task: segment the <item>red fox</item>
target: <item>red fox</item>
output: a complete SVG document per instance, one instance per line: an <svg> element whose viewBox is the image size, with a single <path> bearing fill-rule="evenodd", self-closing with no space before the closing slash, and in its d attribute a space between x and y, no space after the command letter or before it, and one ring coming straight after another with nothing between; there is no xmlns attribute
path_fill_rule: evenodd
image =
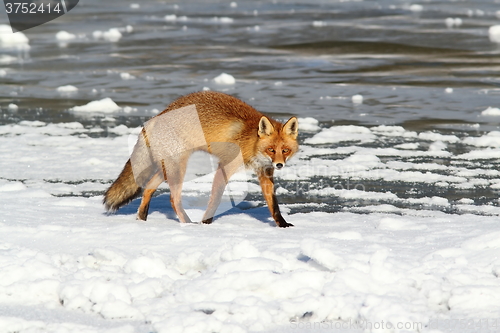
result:
<svg viewBox="0 0 500 333"><path fill-rule="evenodd" d="M298 119L293 116L284 124L265 116L257 110L240 100L224 93L208 91L194 93L181 97L168 106L165 110L146 123L142 130L131 156L118 177L105 193L103 203L108 211L114 211L130 202L142 193L142 199L137 214L137 220L146 220L150 201L154 192L163 181L167 182L170 188L172 206L181 222L191 222L182 205L181 197L182 185L189 157L194 151L203 150L219 158L219 165L214 177L211 194L202 222L208 224L212 222L229 179L242 165L255 171L257 175L271 215L279 227L289 227L294 225L286 222L280 212L274 189L273 172L283 167L289 158L297 152ZM192 121L191 111L195 112L197 121ZM180 117L166 117L177 113Z"/></svg>

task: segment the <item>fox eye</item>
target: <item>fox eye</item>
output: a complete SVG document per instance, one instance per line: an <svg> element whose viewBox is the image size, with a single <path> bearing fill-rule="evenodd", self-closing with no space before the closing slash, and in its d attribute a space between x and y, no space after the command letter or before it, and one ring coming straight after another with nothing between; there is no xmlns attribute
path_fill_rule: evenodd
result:
<svg viewBox="0 0 500 333"><path fill-rule="evenodd" d="M272 148L268 148L268 151L272 153L273 153L276 151Z"/></svg>
<svg viewBox="0 0 500 333"><path fill-rule="evenodd" d="M290 149L286 148L281 151L285 154L286 154L290 152Z"/></svg>

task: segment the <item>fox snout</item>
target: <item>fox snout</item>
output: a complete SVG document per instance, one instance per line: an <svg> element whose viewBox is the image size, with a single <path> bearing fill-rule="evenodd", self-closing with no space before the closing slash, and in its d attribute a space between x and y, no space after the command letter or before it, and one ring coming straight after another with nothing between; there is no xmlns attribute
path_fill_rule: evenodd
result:
<svg viewBox="0 0 500 333"><path fill-rule="evenodd" d="M274 165L272 166L276 167L274 168L278 170L284 167L284 164L282 163L273 163Z"/></svg>

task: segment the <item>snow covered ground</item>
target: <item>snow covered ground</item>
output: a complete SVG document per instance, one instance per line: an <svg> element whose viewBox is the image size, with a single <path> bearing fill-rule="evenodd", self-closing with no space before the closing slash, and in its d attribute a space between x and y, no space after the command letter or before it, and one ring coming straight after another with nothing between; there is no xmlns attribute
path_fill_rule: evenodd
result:
<svg viewBox="0 0 500 333"><path fill-rule="evenodd" d="M396 191L371 189L362 186L371 182L402 184L408 189L429 186L460 191L477 187L491 191L499 190L500 182L495 166L500 156L499 132L462 137L431 132L414 132L395 126L321 126L311 119L301 119L303 134L301 152L278 176L282 211L295 228L275 228L253 176L248 184L237 178L235 186L244 186L251 199L221 214L212 225L179 224L165 192L153 199L148 222L135 221L136 200L113 216L105 214L101 203L103 191L117 175L128 157L131 128L122 125L105 129L74 123L23 122L0 126L0 231L0 332L394 332L495 332L500 322L500 250L499 207L495 198L483 204L466 197L404 195ZM194 199L208 196L210 177L194 163L191 180L185 186L193 217L201 216L203 206ZM355 200L339 211L329 212L324 204L330 200ZM301 186L303 202L288 203L300 181L317 186ZM352 188L332 185L333 180L349 180L361 186ZM107 130L106 138L98 134Z"/></svg>

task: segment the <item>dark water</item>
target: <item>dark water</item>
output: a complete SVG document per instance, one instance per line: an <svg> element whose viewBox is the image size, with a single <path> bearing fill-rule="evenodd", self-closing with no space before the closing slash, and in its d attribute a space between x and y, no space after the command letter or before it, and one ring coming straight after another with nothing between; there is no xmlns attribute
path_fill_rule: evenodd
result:
<svg viewBox="0 0 500 333"><path fill-rule="evenodd" d="M265 1L241 0L232 5L230 1L188 1L180 3L165 1L83 1L68 14L56 20L25 32L31 48L26 53L0 46L0 55L14 56L16 61L0 65L7 73L0 81L0 124L31 120L50 122L77 121L86 124L109 126L103 115L84 116L67 111L72 107L110 96L117 104L134 108L132 112L113 116L115 125L137 126L178 96L205 88L227 92L243 99L262 111L283 118L293 115L316 117L322 127L347 124L365 125L401 125L406 129L420 132L430 130L460 137L477 136L500 127L500 117L481 117L480 113L488 107L500 107L500 47L488 38L488 27L500 23L497 12L500 8L500 1L482 0L455 1L435 0L410 2L393 0L371 1ZM423 196L440 195L450 199L475 196L478 204L496 201L497 193L487 188L457 194L418 184L409 189L407 184L374 182L366 185L373 191L391 190L403 196L410 192ZM120 28L123 36L117 43L95 39L92 35L95 30L107 31L111 28ZM218 85L211 80L223 72L233 75L237 79L234 85ZM64 45L56 41L55 34L63 30L78 36ZM79 87L78 93L60 94L55 88L69 84ZM461 18L462 25L449 28L444 21L448 18ZM364 104L354 105L350 97L356 94L364 95ZM480 165L483 169L497 168L497 160ZM19 105L17 113L7 109L10 102ZM123 80L119 73L130 73L135 79ZM1 10L0 23L8 24L6 14ZM298 196L291 202L305 202L312 199ZM177 20L168 22L164 16L176 14ZM459 153L466 148L458 146L449 148ZM223 22L225 17L231 18L233 22Z"/></svg>

